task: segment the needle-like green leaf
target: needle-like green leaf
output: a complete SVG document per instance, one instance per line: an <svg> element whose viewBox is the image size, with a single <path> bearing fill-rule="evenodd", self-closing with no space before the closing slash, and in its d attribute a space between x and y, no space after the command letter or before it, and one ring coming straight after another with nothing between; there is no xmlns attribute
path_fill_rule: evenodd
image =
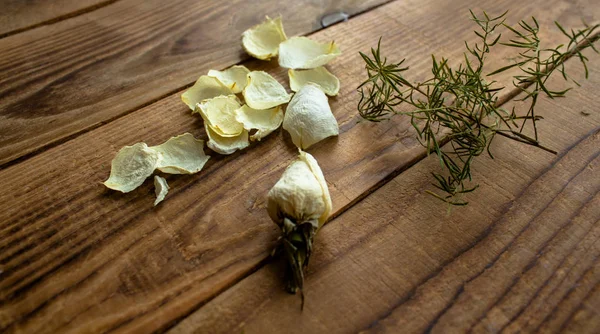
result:
<svg viewBox="0 0 600 334"><path fill-rule="evenodd" d="M465 42L466 50L463 63L454 68L449 67L448 59L431 56L432 77L418 84L402 76L410 68L400 66L406 61L388 64L386 58L381 56L381 37L376 48L371 49L372 58L361 52L368 78L358 88L360 98L358 110L362 118L375 122L386 120L396 114L411 116L411 124L416 131L418 141L426 148L427 154L434 153L439 157L441 168L447 172L447 177L434 172L435 186L442 194L426 191L451 205L467 205L461 195L474 191L478 186L466 186L471 179L471 165L475 158L485 152L492 156L489 146L496 134L529 145L535 146L552 153L557 153L539 143L536 122L543 118L535 114L535 108L538 98L542 94L550 98L564 97L568 90L553 90L546 85L547 81L557 69L564 79L580 85L566 74L564 62L573 56L580 60L588 77L587 58L581 52L588 47L598 52L594 45L600 38L599 25L587 26L581 30L568 32L559 23L555 23L557 27L569 40L565 52L563 44L550 48L541 48L539 35L540 25L533 16L530 22L520 21L515 28L504 23L507 12L491 18L485 11L481 17L470 11L472 20L479 28L474 32L481 42L471 45ZM506 87L498 87L489 77L518 67L522 73L513 75L513 84L525 94L520 100L530 102L526 112L520 113L513 107L510 113L498 105L498 95ZM517 60L485 75L483 71L487 55L496 44L517 49ZM507 42L499 43L501 35L496 31L504 28L515 35ZM402 104L406 105L411 109L399 109ZM524 134L533 131L533 137Z"/></svg>

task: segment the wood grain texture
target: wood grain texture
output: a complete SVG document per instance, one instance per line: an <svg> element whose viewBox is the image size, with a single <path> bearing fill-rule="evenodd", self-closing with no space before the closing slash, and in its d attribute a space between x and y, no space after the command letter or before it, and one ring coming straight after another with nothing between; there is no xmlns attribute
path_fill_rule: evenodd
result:
<svg viewBox="0 0 600 334"><path fill-rule="evenodd" d="M142 106L149 104L194 82L200 74L212 69L221 69L248 58L241 46L240 37L244 30L264 20L265 15L275 16L282 15L289 36L308 33L320 28L320 19L323 15L342 10L352 15L382 3L387 0L292 1L206 1L184 0L169 1L155 0L122 0L93 12L40 29L36 29L0 40L0 52L3 56L0 64L0 165L49 145L69 139L86 130L110 121Z"/></svg>
<svg viewBox="0 0 600 334"><path fill-rule="evenodd" d="M417 332L450 333L525 333L548 332L597 333L600 329L597 311L600 300L600 241L600 114L594 110L600 99L594 92L600 83L600 64L596 60L592 70L592 79L565 99L540 101L539 108L545 118L540 127L547 144L560 151L559 157L503 139L493 142L495 160L483 156L474 167L474 179L481 184L467 207L453 209L446 214L447 205L423 192L431 188L431 172L439 169L437 158L430 157L407 170L326 225L317 237L316 250L306 278L306 303L301 313L298 298L283 291L282 274L279 264L269 264L220 295L184 320L168 333L275 333L284 330L289 333L410 333ZM554 87L565 86L554 80ZM592 112L589 116L581 115L582 111Z"/></svg>
<svg viewBox="0 0 600 334"><path fill-rule="evenodd" d="M167 176L172 191L158 208L152 210L153 190L149 182L132 193L124 195L106 190L100 183L108 176L110 161L119 148L142 140L153 145L186 131L205 138L200 118L191 116L177 93L22 162L0 171L0 247L0 329L9 332L153 331L168 328L262 265L277 236L276 226L270 222L264 207L264 196L296 153L288 135L280 131L246 150L227 157L214 155L201 173L190 176ZM380 35L384 35L384 46L391 57L411 59L411 72L418 77L427 74L430 52L455 57L460 57L462 41L476 37L456 17L467 13L469 1L450 3L431 1L395 2L315 34L313 38L324 41L336 39L345 53L329 67L343 81L340 96L329 101L340 126L340 136L323 142L310 150L323 168L331 190L337 215L425 154L414 138L407 120L399 119L383 124L357 123L356 106L358 96L354 90L364 75L358 51L370 48ZM579 24L579 9L586 2L568 3L556 0L550 3L568 27ZM520 3L505 0L489 5L490 13L514 6L515 21L541 4L532 1L531 8L523 8ZM285 72L272 63L248 62L248 68L269 70L282 82L287 82ZM558 32L550 29L546 37L555 42ZM499 66L506 61L501 57L491 61ZM552 19L548 18L542 23L548 27ZM440 18L435 22L427 19L432 16Z"/></svg>
<svg viewBox="0 0 600 334"><path fill-rule="evenodd" d="M42 25L49 24L93 10L110 3L115 2L115 0L83 0L77 1L63 0L53 1L35 0L31 1L13 0L1 0L0 5L0 38Z"/></svg>

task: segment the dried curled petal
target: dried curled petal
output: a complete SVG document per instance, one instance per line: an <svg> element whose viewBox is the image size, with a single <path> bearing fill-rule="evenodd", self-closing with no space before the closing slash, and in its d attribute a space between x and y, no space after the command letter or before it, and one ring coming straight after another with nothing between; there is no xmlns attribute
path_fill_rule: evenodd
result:
<svg viewBox="0 0 600 334"><path fill-rule="evenodd" d="M155 206L164 200L164 199L167 194L169 189L170 189L165 178L157 175L154 178L154 182L156 198L154 203L154 207Z"/></svg>
<svg viewBox="0 0 600 334"><path fill-rule="evenodd" d="M212 130L212 128L205 123L205 127L209 140L207 144L208 147L217 153L227 155L234 153L236 150L240 150L245 148L249 146L248 131L244 130L236 137L223 137L218 134Z"/></svg>
<svg viewBox="0 0 600 334"><path fill-rule="evenodd" d="M226 86L231 89L233 93L241 93L245 87L247 82L247 74L251 72L244 66L240 65L235 65L223 71L211 70L208 72L208 76L216 78L222 83Z"/></svg>
<svg viewBox="0 0 600 334"><path fill-rule="evenodd" d="M331 111L327 97L319 87L313 84L307 84L298 91L290 102L286 110L283 122L283 128L290 133L293 143L298 147L303 150L324 139L331 136L335 136L339 134L339 130L337 122Z"/></svg>
<svg viewBox="0 0 600 334"><path fill-rule="evenodd" d="M288 74L290 82L290 88L295 92L299 91L304 86L309 83L314 83L326 94L330 96L335 96L339 93L340 83L339 79L332 74L323 67L317 67L317 68L306 70L299 70L289 69Z"/></svg>
<svg viewBox="0 0 600 334"><path fill-rule="evenodd" d="M245 130L249 131L253 129L258 130L254 134L250 136L250 140L254 141L257 140L259 141L277 129L282 124L283 118L283 109L279 106L271 109L259 110L251 108L247 105L243 105L240 109L236 110L236 120L243 124Z"/></svg>
<svg viewBox="0 0 600 334"><path fill-rule="evenodd" d="M152 175L161 158L161 154L150 148L144 143L138 143L131 146L126 146L119 150L111 164L111 171L109 179L104 182L105 186L111 189L120 191L124 193L130 192L142 184L146 178Z"/></svg>
<svg viewBox="0 0 600 334"><path fill-rule="evenodd" d="M265 21L245 31L242 36L242 44L247 53L256 58L263 60L268 60L277 55L278 53L279 44L287 39L287 38L282 25L281 17L271 19L267 16Z"/></svg>
<svg viewBox="0 0 600 334"><path fill-rule="evenodd" d="M266 72L262 71L255 71L249 73L247 77L247 85L243 91L243 95L246 102L252 109L268 109L289 102L292 94L288 94L284 87L279 82Z"/></svg>
<svg viewBox="0 0 600 334"><path fill-rule="evenodd" d="M309 167L311 171L319 183L323 192L323 201L325 205L325 210L322 215L318 218L319 228L323 225L331 213L332 209L332 202L331 198L325 178L321 169L317 161L313 156L306 152L300 151L299 159L304 161Z"/></svg>
<svg viewBox="0 0 600 334"><path fill-rule="evenodd" d="M182 101L193 111L196 109L196 104L208 99L223 95L228 95L233 94L233 91L218 79L210 76L201 76L195 83L195 84L181 95Z"/></svg>
<svg viewBox="0 0 600 334"><path fill-rule="evenodd" d="M209 125L213 131L223 137L235 137L241 134L243 130L243 125L235 120L235 111L241 107L240 103L235 95L229 95L227 96L220 96L210 99L205 100L197 105L198 107L196 110L200 113L205 123Z"/></svg>
<svg viewBox="0 0 600 334"><path fill-rule="evenodd" d="M328 43L320 43L312 40L306 37L293 37L281 43L279 47L279 65L286 68L297 69L306 69L315 68L326 64L341 54L339 47L333 41Z"/></svg>
<svg viewBox="0 0 600 334"><path fill-rule="evenodd" d="M191 133L187 133L171 138L161 145L150 147L150 148L160 153L162 157L158 163L157 168L164 173L177 174L191 174L199 172L203 167L210 157L204 153L204 140L195 139Z"/></svg>

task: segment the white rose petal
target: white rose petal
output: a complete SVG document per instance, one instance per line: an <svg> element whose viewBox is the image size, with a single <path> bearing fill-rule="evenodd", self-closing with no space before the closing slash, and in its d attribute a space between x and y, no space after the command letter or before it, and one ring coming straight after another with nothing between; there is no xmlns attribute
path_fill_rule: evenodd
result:
<svg viewBox="0 0 600 334"><path fill-rule="evenodd" d="M124 193L130 192L141 185L147 177L153 173L161 158L161 154L150 148L144 143L138 143L131 146L126 146L119 150L111 164L111 171L109 179L104 182L105 186L111 189L120 191Z"/></svg>
<svg viewBox="0 0 600 334"><path fill-rule="evenodd" d="M244 130L241 133L241 134L235 137L223 137L215 132L205 123L205 127L209 140L207 144L208 147L217 153L227 155L234 153L235 151L243 149L249 146L248 131Z"/></svg>
<svg viewBox="0 0 600 334"><path fill-rule="evenodd" d="M282 85L270 75L263 71L255 71L248 74L247 85L243 91L243 95L246 103L253 109L268 109L289 102L291 97Z"/></svg>
<svg viewBox="0 0 600 334"><path fill-rule="evenodd" d="M272 20L267 16L265 21L245 31L242 36L242 44L247 53L256 58L263 60L269 60L272 56L277 56L278 52L279 44L287 39L286 35L283 28L281 18L279 17Z"/></svg>
<svg viewBox="0 0 600 334"><path fill-rule="evenodd" d="M306 70L296 70L292 69L288 70L288 74L290 82L290 88L295 92L299 91L304 86L309 83L314 83L326 94L330 96L335 96L339 93L340 84L339 79L332 74L323 67L317 67L317 68Z"/></svg>
<svg viewBox="0 0 600 334"><path fill-rule="evenodd" d="M196 104L208 99L223 95L228 95L233 94L233 91L216 78L209 76L201 76L194 85L181 95L182 101L193 111L195 110Z"/></svg>
<svg viewBox="0 0 600 334"><path fill-rule="evenodd" d="M287 107L283 122L283 128L290 133L293 143L298 147L303 150L324 139L331 136L338 136L339 130L337 122L331 111L327 97L318 86L311 84L307 84L300 89L295 95Z"/></svg>
<svg viewBox="0 0 600 334"><path fill-rule="evenodd" d="M236 120L243 124L245 130L249 131L253 129L257 129L257 132L249 137L253 141L258 140L259 141L277 129L282 123L284 117L282 108L278 106L274 108L262 110L252 109L248 105L244 105L240 109L236 110Z"/></svg>
<svg viewBox="0 0 600 334"><path fill-rule="evenodd" d="M177 174L191 174L199 172L203 167L210 157L204 153L204 140L195 139L191 133L186 133L179 136L173 137L161 145L149 147L162 155L162 159L157 163L157 168L164 173Z"/></svg>
<svg viewBox="0 0 600 334"><path fill-rule="evenodd" d="M251 72L244 66L240 65L235 65L223 71L211 70L208 72L208 76L217 78L219 81L232 90L233 93L241 93L245 87L247 82L247 74Z"/></svg>
<svg viewBox="0 0 600 334"><path fill-rule="evenodd" d="M297 69L308 69L323 66L341 54L339 47L334 42L326 43L320 43L312 40L306 37L293 37L281 43L279 47L279 65L286 68Z"/></svg>

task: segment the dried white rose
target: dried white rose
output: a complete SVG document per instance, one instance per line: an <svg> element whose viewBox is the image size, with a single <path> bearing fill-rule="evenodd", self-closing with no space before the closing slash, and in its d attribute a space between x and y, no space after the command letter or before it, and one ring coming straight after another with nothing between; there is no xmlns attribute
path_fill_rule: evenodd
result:
<svg viewBox="0 0 600 334"><path fill-rule="evenodd" d="M317 222L317 226L321 227L331 213L332 205L331 199L326 181L322 172L315 158L308 153L301 151L298 158L289 165L279 180L269 192L267 204L269 214L272 220L279 225L283 225L283 221L286 217L291 219L298 223L313 220Z"/></svg>
<svg viewBox="0 0 600 334"><path fill-rule="evenodd" d="M278 251L285 253L285 258L288 262L287 276L288 280L287 290L291 293L295 293L299 290L302 295L302 305L304 301L303 290L304 271L309 261L312 250L314 236L330 215L332 208L332 203L327 184L318 163L310 154L300 151L299 157L288 166L279 180L268 193L267 200L267 208L270 218L281 228L282 234Z"/></svg>

